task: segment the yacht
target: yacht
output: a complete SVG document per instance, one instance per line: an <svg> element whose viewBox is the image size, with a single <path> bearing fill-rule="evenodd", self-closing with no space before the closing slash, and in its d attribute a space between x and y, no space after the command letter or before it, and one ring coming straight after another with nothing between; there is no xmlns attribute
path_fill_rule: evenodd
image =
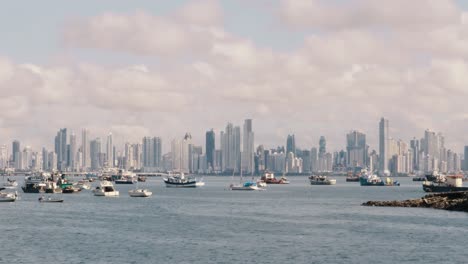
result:
<svg viewBox="0 0 468 264"><path fill-rule="evenodd" d="M17 192L14 193L0 192L0 202L12 202L16 201L17 197L18 197Z"/></svg>
<svg viewBox="0 0 468 264"><path fill-rule="evenodd" d="M313 175L309 177L310 183L312 185L335 185L337 181L335 180L337 179L330 179L326 176L317 176Z"/></svg>
<svg viewBox="0 0 468 264"><path fill-rule="evenodd" d="M21 187L24 193L36 193L45 192L46 187L46 183L50 180L49 179L45 173L39 173L41 174L37 174L25 177L23 186Z"/></svg>
<svg viewBox="0 0 468 264"><path fill-rule="evenodd" d="M152 194L152 192L146 189L133 189L128 192L131 198L132 197L150 197Z"/></svg>
<svg viewBox="0 0 468 264"><path fill-rule="evenodd" d="M101 181L99 186L93 191L95 196L119 196L119 191L115 190L114 186L113 185L110 181Z"/></svg>

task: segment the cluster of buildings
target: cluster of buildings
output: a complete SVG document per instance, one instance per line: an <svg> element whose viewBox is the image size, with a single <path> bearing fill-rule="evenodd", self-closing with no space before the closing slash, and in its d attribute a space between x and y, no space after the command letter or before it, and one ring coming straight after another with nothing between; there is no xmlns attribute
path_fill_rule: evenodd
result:
<svg viewBox="0 0 468 264"><path fill-rule="evenodd" d="M277 173L304 174L355 170L359 168L364 168L384 174L400 175L436 171L447 173L456 173L463 169L468 170L468 160L463 160L461 155L445 147L445 139L442 134L427 130L422 138L413 138L409 143L391 137L389 131L389 120L382 118L379 123L379 151L369 150L364 132L350 131L346 136L346 148L340 151L328 152L326 137L321 136L318 142L318 147L302 148L296 145L295 134L286 137L286 147L267 148L263 145L255 145L252 119L246 119L242 127L228 122L224 131L220 131L218 141L214 129L206 131L205 146L196 145L192 140L191 134L187 133L182 137L173 139L170 143L170 152L163 153L162 138L148 136L136 143L125 143L121 149L115 147L111 132L104 138L91 138L88 129L82 130L80 143L77 142L77 137L73 132L69 133L66 128L59 129L55 137L53 150L34 151L30 146L22 147L18 140L13 141L10 153L6 145L0 146L0 167L5 168L13 168L18 171L97 171L105 168L116 167L128 170L152 172L163 171L175 171L189 173L212 174L236 174L253 175L269 171ZM466 146L464 155L468 158L468 146Z"/></svg>

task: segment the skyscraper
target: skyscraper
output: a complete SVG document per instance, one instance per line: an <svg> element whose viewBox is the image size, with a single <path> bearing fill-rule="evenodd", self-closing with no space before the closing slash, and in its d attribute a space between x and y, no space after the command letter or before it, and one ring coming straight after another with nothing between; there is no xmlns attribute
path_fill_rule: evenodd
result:
<svg viewBox="0 0 468 264"><path fill-rule="evenodd" d="M286 148L286 152L287 154L291 152L295 155L296 155L296 150L295 139L295 135L293 134L287 136Z"/></svg>
<svg viewBox="0 0 468 264"><path fill-rule="evenodd" d="M413 170L419 170L419 160L420 146L420 142L418 139L414 138L410 141L410 146L412 150L413 154Z"/></svg>
<svg viewBox="0 0 468 264"><path fill-rule="evenodd" d="M113 142L112 133L109 133L109 135L107 137L106 153L107 161L107 166L110 167L114 167L114 149Z"/></svg>
<svg viewBox="0 0 468 264"><path fill-rule="evenodd" d="M379 168L381 173L384 173L389 170L388 162L389 160L388 151L389 153L389 121L383 118L381 118L379 125L379 159L380 157Z"/></svg>
<svg viewBox="0 0 468 264"><path fill-rule="evenodd" d="M319 156L324 155L325 155L326 151L326 140L324 136L321 136L319 142Z"/></svg>
<svg viewBox="0 0 468 264"><path fill-rule="evenodd" d="M208 168L210 167L214 168L214 163L215 143L215 134L212 128L211 130L206 132L206 147L205 145L206 152L206 156Z"/></svg>
<svg viewBox="0 0 468 264"><path fill-rule="evenodd" d="M221 133L220 139L221 139L222 163L222 167L223 165L222 171L226 172L227 171L239 171L239 166L241 162L240 157L240 127L236 126L235 128L232 123L228 123L226 127L226 131Z"/></svg>
<svg viewBox="0 0 468 264"><path fill-rule="evenodd" d="M67 156L67 130L68 129L64 128L59 130L55 138L55 152L57 155L57 162L58 170L65 170L68 163Z"/></svg>
<svg viewBox="0 0 468 264"><path fill-rule="evenodd" d="M253 173L254 169L254 133L252 129L252 119L246 119L244 123L243 130L243 145L242 156L243 154L242 163L242 169L246 174L250 174Z"/></svg>
<svg viewBox="0 0 468 264"><path fill-rule="evenodd" d="M18 140L14 140L12 143L12 156L13 166L15 166L15 164L17 161L16 157L17 155L21 150L20 149L20 142Z"/></svg>
<svg viewBox="0 0 468 264"><path fill-rule="evenodd" d="M366 135L357 131L353 131L347 134L347 157L348 167L366 167L367 163L367 157L368 155L367 150L366 139Z"/></svg>
<svg viewBox="0 0 468 264"><path fill-rule="evenodd" d="M96 139L91 141L90 144L90 151L91 165L91 169L93 170L97 170L101 168L102 166L102 164L100 162L100 155L102 151L101 146L101 140L100 138L96 138Z"/></svg>
<svg viewBox="0 0 468 264"><path fill-rule="evenodd" d="M69 161L69 166L74 172L77 168L76 159L77 152L76 139L76 135L72 132L70 136Z"/></svg>
<svg viewBox="0 0 468 264"><path fill-rule="evenodd" d="M157 137L144 137L142 141L142 143L143 167L155 169L156 168L161 169L162 167L162 142L161 138Z"/></svg>
<svg viewBox="0 0 468 264"><path fill-rule="evenodd" d="M464 149L464 170L467 171L468 171L468 146L465 146Z"/></svg>
<svg viewBox="0 0 468 264"><path fill-rule="evenodd" d="M89 134L89 130L85 129L83 129L82 132L82 144L81 148L82 152L82 166L85 170L90 167L91 160L90 155L90 149Z"/></svg>

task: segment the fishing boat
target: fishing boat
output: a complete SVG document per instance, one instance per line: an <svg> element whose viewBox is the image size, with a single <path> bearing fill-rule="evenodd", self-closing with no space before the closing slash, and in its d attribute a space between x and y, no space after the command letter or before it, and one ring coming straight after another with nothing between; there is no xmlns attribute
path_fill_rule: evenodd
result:
<svg viewBox="0 0 468 264"><path fill-rule="evenodd" d="M17 192L13 193L5 192L0 192L0 202L12 202L16 201L17 197L18 197Z"/></svg>
<svg viewBox="0 0 468 264"><path fill-rule="evenodd" d="M45 192L46 184L49 180L46 174L42 173L38 174L32 175L25 177L23 186L21 186L22 189L24 193L36 193Z"/></svg>
<svg viewBox="0 0 468 264"><path fill-rule="evenodd" d="M261 178L266 184L288 184L290 183L288 179L283 175L280 179L275 178L274 173L266 171Z"/></svg>
<svg viewBox="0 0 468 264"><path fill-rule="evenodd" d="M382 180L381 178L374 174L365 174L360 177L360 185L363 186L400 186L400 184L399 182L387 177L385 180Z"/></svg>
<svg viewBox="0 0 468 264"><path fill-rule="evenodd" d="M464 191L468 191L468 187L464 187L463 184L463 176L461 175L450 175L446 176L442 176L436 177L435 181L424 181L422 185L424 191L427 192L447 192Z"/></svg>
<svg viewBox="0 0 468 264"><path fill-rule="evenodd" d="M197 182L196 178L192 177L186 177L184 173L182 172L183 173L173 174L163 178L164 184L165 182L166 187L185 188L194 188L198 186L201 186L202 181L198 182Z"/></svg>
<svg viewBox="0 0 468 264"><path fill-rule="evenodd" d="M113 185L112 182L108 181L101 181L99 186L93 191L95 196L119 196L119 191L116 190Z"/></svg>
<svg viewBox="0 0 468 264"><path fill-rule="evenodd" d="M359 182L360 174L356 174L351 171L350 171L347 173L346 182Z"/></svg>
<svg viewBox="0 0 468 264"><path fill-rule="evenodd" d="M313 185L335 185L337 181L335 180L337 179L330 179L326 176L317 175L313 175L309 177L310 184Z"/></svg>
<svg viewBox="0 0 468 264"><path fill-rule="evenodd" d="M42 203L62 203L64 200L63 199L53 198L49 196L50 197L46 197L42 196L38 198L38 201Z"/></svg>
<svg viewBox="0 0 468 264"><path fill-rule="evenodd" d="M136 174L126 171L120 169L116 175L112 175L112 179L114 180L115 184L132 184L137 183L137 179Z"/></svg>
<svg viewBox="0 0 468 264"><path fill-rule="evenodd" d="M146 189L132 189L134 190L129 190L128 192L131 198L132 197L150 197L152 194L152 192Z"/></svg>

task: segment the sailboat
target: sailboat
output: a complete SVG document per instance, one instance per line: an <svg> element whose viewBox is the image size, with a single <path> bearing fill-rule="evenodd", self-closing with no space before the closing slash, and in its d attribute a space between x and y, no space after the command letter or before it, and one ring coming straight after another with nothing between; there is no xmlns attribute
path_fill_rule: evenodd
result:
<svg viewBox="0 0 468 264"><path fill-rule="evenodd" d="M240 183L238 184L230 184L229 189L235 191L247 191L263 190L265 189L261 188L258 187L256 182L252 181L247 181L243 183L242 184L243 179L242 174L242 156L241 156ZM234 179L235 168L233 171L233 177Z"/></svg>

